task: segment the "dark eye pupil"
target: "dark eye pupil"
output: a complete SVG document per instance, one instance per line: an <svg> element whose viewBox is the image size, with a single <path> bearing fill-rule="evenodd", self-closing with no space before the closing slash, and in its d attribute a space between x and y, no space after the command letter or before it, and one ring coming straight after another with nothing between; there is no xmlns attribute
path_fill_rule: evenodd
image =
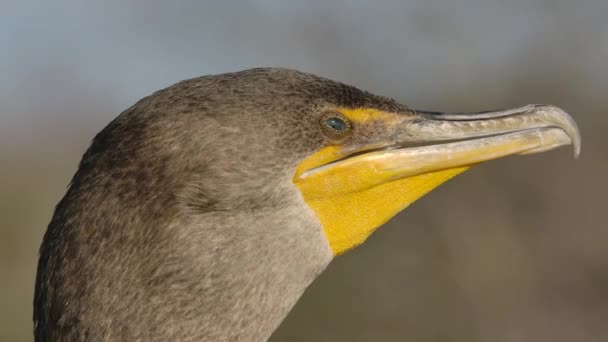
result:
<svg viewBox="0 0 608 342"><path fill-rule="evenodd" d="M347 126L345 122L341 119L340 118L332 117L333 118L329 118L326 120L326 124L333 129L341 132L346 130Z"/></svg>

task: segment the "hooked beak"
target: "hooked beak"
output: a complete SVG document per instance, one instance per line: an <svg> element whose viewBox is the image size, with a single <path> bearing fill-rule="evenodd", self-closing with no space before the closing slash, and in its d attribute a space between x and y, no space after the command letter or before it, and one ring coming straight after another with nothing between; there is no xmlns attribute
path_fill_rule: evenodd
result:
<svg viewBox="0 0 608 342"><path fill-rule="evenodd" d="M567 113L557 107L544 105L529 105L514 109L474 113L450 114L419 111L408 114L399 114L376 111L360 113L355 111L342 110L343 115L354 121L352 139L340 145L325 147L301 163L294 176L294 182L300 190L306 202L318 216L335 256L341 254L361 243L378 227L413 202L444 182L477 163L510 155L536 153L569 144L573 145L575 158L580 153L581 137L575 122Z"/></svg>
<svg viewBox="0 0 608 342"><path fill-rule="evenodd" d="M390 137L367 147L358 148L356 153L303 172L298 177L302 179L319 176L328 177L342 177L346 172L373 173L375 177L365 177L377 184L436 171L469 166L482 162L515 154L528 154L546 151L565 145L573 145L575 158L579 155L581 146L581 136L575 121L564 111L557 107L548 105L528 105L512 109L471 113L444 113L416 111L413 116L390 124Z"/></svg>

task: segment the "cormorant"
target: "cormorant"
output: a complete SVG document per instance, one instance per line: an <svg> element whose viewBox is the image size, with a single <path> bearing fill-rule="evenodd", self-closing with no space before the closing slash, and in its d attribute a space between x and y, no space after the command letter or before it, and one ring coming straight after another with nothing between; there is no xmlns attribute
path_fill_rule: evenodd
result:
<svg viewBox="0 0 608 342"><path fill-rule="evenodd" d="M580 136L574 121L560 108L544 105L530 105L514 109L473 113L451 114L413 110L393 100L317 76L288 69L262 68L185 80L142 99L111 122L94 139L84 155L66 193L57 206L41 245L34 302L35 341L206 341L239 340L262 341L268 339L310 283L324 270L332 258L362 243L377 228L424 194L476 163L509 155L535 153L572 143L576 156L580 149Z"/></svg>

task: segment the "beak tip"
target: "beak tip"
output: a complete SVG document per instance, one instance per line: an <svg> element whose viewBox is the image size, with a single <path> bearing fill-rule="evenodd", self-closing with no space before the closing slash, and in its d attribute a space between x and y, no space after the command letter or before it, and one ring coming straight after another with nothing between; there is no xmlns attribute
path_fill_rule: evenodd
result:
<svg viewBox="0 0 608 342"><path fill-rule="evenodd" d="M569 137L573 148L573 156L575 160L580 156L581 150L581 135L578 126L573 118L565 111L557 106L549 105L536 104L534 105L529 105L532 109L540 112L544 112L549 121L555 123L559 127L563 129Z"/></svg>
<svg viewBox="0 0 608 342"><path fill-rule="evenodd" d="M579 143L577 147L576 145L574 148L574 159L578 159L580 155L581 151L581 148Z"/></svg>

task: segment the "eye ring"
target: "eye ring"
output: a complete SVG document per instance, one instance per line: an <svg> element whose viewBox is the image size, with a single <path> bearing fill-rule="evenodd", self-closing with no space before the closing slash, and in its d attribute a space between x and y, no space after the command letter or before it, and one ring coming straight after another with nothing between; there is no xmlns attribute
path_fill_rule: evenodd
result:
<svg viewBox="0 0 608 342"><path fill-rule="evenodd" d="M320 125L324 133L330 138L335 140L338 139L343 139L350 134L352 130L352 126L350 121L342 114L338 112L331 112L322 116L320 121Z"/></svg>

